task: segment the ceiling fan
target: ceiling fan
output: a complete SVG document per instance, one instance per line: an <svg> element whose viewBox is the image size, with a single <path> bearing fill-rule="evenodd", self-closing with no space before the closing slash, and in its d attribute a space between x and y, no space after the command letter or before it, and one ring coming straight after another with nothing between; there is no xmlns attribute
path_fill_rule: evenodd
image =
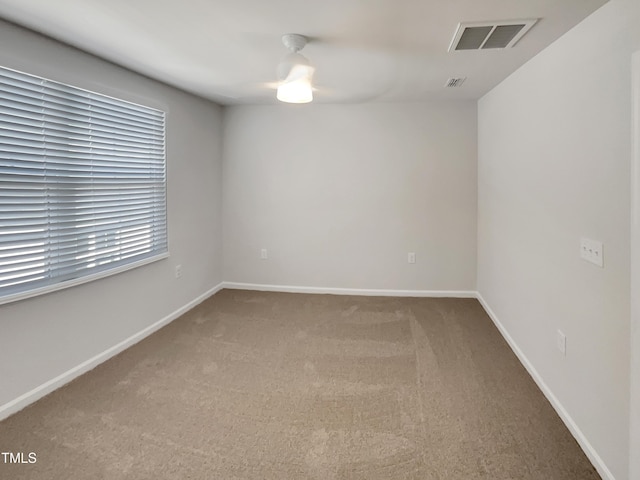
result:
<svg viewBox="0 0 640 480"><path fill-rule="evenodd" d="M303 49L308 42L308 38L299 34L285 34L282 38L283 45L290 51L283 58L277 67L278 83L276 97L279 101L290 103L310 103L313 99L313 90L312 81L314 69L309 60L299 52Z"/></svg>
<svg viewBox="0 0 640 480"><path fill-rule="evenodd" d="M390 90L394 83L394 78L388 74L390 63L387 53L342 45L340 49L332 49L337 42L324 40L295 33L282 35L281 41L287 51L277 65L275 81L247 84L247 90L275 90L277 101L294 104L303 104L318 100L322 102L343 103L358 103L377 98ZM322 71L300 52L312 41L315 46L314 55L318 55L317 65L323 65ZM251 97L264 100L264 96Z"/></svg>

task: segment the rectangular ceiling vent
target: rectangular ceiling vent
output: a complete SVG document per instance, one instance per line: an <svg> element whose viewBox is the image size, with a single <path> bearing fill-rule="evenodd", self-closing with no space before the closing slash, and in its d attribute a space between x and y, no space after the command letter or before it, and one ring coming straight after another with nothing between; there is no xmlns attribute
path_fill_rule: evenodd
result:
<svg viewBox="0 0 640 480"><path fill-rule="evenodd" d="M450 88L454 88L462 86L462 85L466 79L466 77L460 77L458 78L452 78L448 79L445 85L445 87Z"/></svg>
<svg viewBox="0 0 640 480"><path fill-rule="evenodd" d="M493 22L483 22L461 23L458 26L452 41L449 47L449 52L456 50L504 49L513 47L536 22L538 19L529 19L525 20L520 20Z"/></svg>

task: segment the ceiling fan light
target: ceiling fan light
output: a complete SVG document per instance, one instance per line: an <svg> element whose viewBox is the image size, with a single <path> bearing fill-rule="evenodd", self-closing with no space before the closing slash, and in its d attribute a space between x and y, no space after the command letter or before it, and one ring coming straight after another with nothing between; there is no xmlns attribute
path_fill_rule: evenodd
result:
<svg viewBox="0 0 640 480"><path fill-rule="evenodd" d="M296 104L310 103L313 99L313 92L310 81L305 78L283 83L278 87L276 96L279 101L287 103L298 103Z"/></svg>

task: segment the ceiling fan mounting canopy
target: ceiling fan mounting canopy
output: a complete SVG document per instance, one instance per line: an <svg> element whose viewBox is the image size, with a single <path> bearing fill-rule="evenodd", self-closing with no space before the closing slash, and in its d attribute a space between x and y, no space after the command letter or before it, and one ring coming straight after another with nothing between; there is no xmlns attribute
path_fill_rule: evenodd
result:
<svg viewBox="0 0 640 480"><path fill-rule="evenodd" d="M298 34L286 34L282 36L282 42L286 47L294 53L298 52L304 48L308 42L308 38L302 35Z"/></svg>

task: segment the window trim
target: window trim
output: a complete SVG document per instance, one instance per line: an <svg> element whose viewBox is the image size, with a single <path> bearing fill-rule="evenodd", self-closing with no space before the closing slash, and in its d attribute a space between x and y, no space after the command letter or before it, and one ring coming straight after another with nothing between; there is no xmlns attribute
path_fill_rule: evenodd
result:
<svg viewBox="0 0 640 480"><path fill-rule="evenodd" d="M0 305L14 302L46 294L91 282L114 275L164 259L169 258L169 253L168 251L152 257L148 257L134 262L111 269L80 277L63 281L58 283L37 288L0 297Z"/></svg>

